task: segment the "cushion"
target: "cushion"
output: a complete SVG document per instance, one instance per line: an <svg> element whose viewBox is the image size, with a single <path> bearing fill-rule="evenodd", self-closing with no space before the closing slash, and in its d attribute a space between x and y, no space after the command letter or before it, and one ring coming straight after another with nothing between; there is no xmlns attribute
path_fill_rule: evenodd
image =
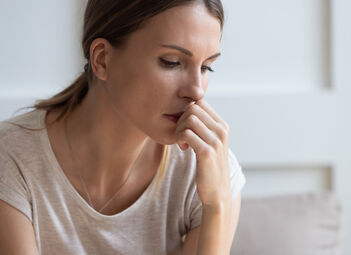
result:
<svg viewBox="0 0 351 255"><path fill-rule="evenodd" d="M327 192L320 193L307 193L283 195L269 197L243 198L238 226L232 245L231 254L246 255L333 255L340 254L341 208L339 200L334 193Z"/></svg>

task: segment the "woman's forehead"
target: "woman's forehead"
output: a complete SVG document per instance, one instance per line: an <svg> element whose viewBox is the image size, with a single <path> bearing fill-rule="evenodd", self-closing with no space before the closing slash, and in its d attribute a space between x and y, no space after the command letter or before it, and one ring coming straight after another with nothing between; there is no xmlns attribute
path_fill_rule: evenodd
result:
<svg viewBox="0 0 351 255"><path fill-rule="evenodd" d="M135 39L140 40L147 46L153 47L157 45L170 44L170 43L179 45L188 46L201 44L206 45L211 48L216 47L218 48L221 35L221 30L220 21L215 16L211 15L203 4L192 4L190 5L180 6L169 9L151 18L139 32Z"/></svg>
<svg viewBox="0 0 351 255"><path fill-rule="evenodd" d="M221 32L220 20L216 17L210 13L204 4L197 4L191 4L180 6L174 7L156 15L151 18L146 26L149 30L157 32L162 32L162 34L170 35L175 32L179 33L182 32L187 33L191 32L193 33L198 31L203 32L203 31L216 32Z"/></svg>

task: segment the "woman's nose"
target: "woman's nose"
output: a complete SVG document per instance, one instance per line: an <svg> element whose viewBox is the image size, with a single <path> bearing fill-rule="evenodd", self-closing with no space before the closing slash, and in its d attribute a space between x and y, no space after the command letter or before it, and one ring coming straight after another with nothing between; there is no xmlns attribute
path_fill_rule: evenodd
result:
<svg viewBox="0 0 351 255"><path fill-rule="evenodd" d="M199 73L197 73L190 76L189 77L182 88L180 94L181 97L189 98L195 101L197 101L203 98L205 94L205 86L204 81L203 81L201 76L201 72Z"/></svg>

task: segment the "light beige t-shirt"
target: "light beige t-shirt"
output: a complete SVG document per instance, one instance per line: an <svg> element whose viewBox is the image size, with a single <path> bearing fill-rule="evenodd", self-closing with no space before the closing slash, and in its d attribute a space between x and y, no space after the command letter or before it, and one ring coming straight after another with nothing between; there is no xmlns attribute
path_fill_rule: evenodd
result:
<svg viewBox="0 0 351 255"><path fill-rule="evenodd" d="M152 181L143 194L129 207L120 213L109 216L101 214L93 209L80 195L69 181L60 166L54 154L49 141L46 128L40 131L30 131L8 123L9 121L33 128L44 127L45 110L34 110L0 122L0 198L20 211L29 218L33 225L39 252L43 255L62 255L99 254L114 255L121 254L132 255L137 254L149 255L180 254L184 235L190 230L200 225L202 212L202 204L197 194L195 178L196 166L195 152L190 148L184 152L175 144L171 145L169 163L161 186L154 199L151 197L157 175ZM229 149L229 161L231 176L231 188L233 197L242 189L245 183L245 178L233 152Z"/></svg>

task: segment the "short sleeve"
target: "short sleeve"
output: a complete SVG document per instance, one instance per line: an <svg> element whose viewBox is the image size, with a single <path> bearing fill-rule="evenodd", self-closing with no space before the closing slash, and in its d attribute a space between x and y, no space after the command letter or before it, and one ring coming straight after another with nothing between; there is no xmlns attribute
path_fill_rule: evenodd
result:
<svg viewBox="0 0 351 255"><path fill-rule="evenodd" d="M228 148L228 159L230 175L231 183L231 188L232 198L234 199L237 194L241 191L246 182L246 179L242 172L242 168L238 162L237 159L234 154L230 148ZM202 203L196 191L191 202L190 211L190 225L189 230L193 229L201 224L202 210Z"/></svg>
<svg viewBox="0 0 351 255"><path fill-rule="evenodd" d="M231 182L231 186L232 198L234 199L237 194L242 190L246 182L246 179L242 171L242 168L238 161L236 157L230 148L228 148L229 167Z"/></svg>
<svg viewBox="0 0 351 255"><path fill-rule="evenodd" d="M16 162L16 159L11 154L0 148L0 199L4 201L14 207L20 211L24 214L32 221L32 214L31 197L28 191L27 184L20 169L20 168Z"/></svg>
<svg viewBox="0 0 351 255"><path fill-rule="evenodd" d="M190 222L188 231L189 231L194 228L200 226L201 222L202 214L202 203L198 195L197 190L194 194L191 204L190 209L190 217L189 215Z"/></svg>

